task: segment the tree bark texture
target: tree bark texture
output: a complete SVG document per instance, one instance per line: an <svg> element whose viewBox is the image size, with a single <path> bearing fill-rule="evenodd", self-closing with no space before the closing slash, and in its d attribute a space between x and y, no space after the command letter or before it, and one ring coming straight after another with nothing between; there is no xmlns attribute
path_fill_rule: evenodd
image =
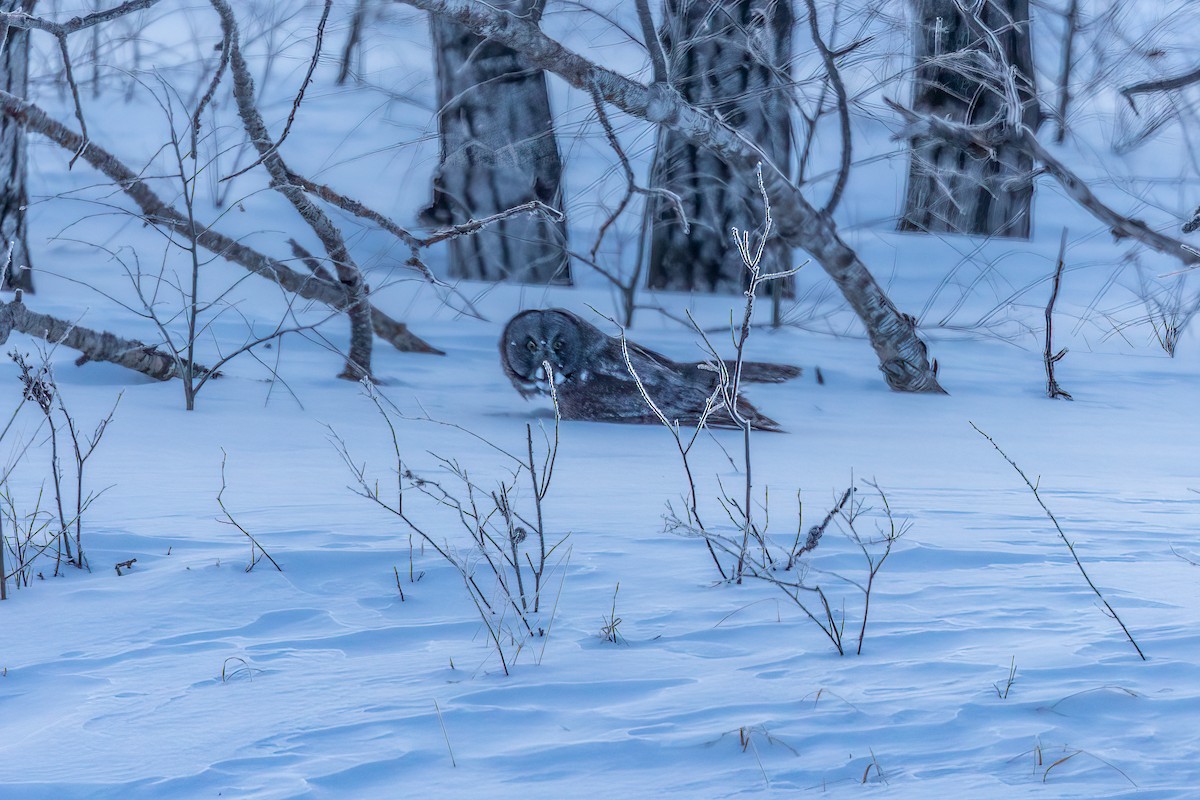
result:
<svg viewBox="0 0 1200 800"><path fill-rule="evenodd" d="M791 55L791 32L794 20L790 0L666 0L661 38L668 57L669 81L691 105L720 117L761 149L777 165L786 171L790 154L791 128L787 96ZM691 228L686 234L674 205L658 195L652 203L649 285L657 289L736 293L745 290L749 275L730 239L730 228L751 229L761 224L763 212L760 194L725 159L681 132L669 130L661 138L652 173L652 187L668 189L680 197ZM775 273L791 268L791 246L775 235L768 243L762 262L763 273Z"/></svg>
<svg viewBox="0 0 1200 800"><path fill-rule="evenodd" d="M1015 82L1020 105L1020 123L1036 131L1040 119L1034 92L1034 75L1029 20L1029 0L984 0L975 18L964 12L956 0L912 0L916 54L915 86L912 107L917 112L967 124L1005 124L1011 99L1004 96L1002 75L984 75L986 66L971 56L986 54L995 60L995 44L989 52L989 40L997 42L1007 64L1016 69ZM899 230L1029 238L1031 227L1033 160L1019 148L1004 145L988 153L940 139L913 139L904 212L899 224ZM994 41L983 28L994 32Z"/></svg>
<svg viewBox="0 0 1200 800"><path fill-rule="evenodd" d="M165 381L175 378L182 378L181 362L172 355L136 340L125 339L108 332L98 331L48 315L30 311L19 298L7 303L0 303L0 346L4 345L14 330L54 344L62 344L83 354L77 363L89 361L102 361L116 364L139 372L156 380ZM200 376L209 371L196 363L193 374Z"/></svg>
<svg viewBox="0 0 1200 800"><path fill-rule="evenodd" d="M544 71L529 64L519 52L494 40L485 40L462 25L438 15L431 15L439 112L440 161L434 177L434 201L422 214L423 223L444 227L460 224L535 200L562 210L562 162L555 137ZM511 217L471 236L454 239L449 242L449 268L452 278L533 283L570 283L565 220L556 222L539 214ZM494 0L493 7L525 18L540 9L540 0Z"/></svg>
<svg viewBox="0 0 1200 800"><path fill-rule="evenodd" d="M26 175L27 171L25 131L15 120L0 117L0 238L3 242L0 253L12 245L11 259L0 283L0 288L7 290L19 288L28 292L33 291L32 267L27 240L25 207L27 203ZM4 43L0 56L0 89L21 98L26 98L29 68L29 30L0 25L0 42ZM0 12L32 12L36 0L0 0Z"/></svg>
<svg viewBox="0 0 1200 800"><path fill-rule="evenodd" d="M1120 213L1100 199L1084 180L1038 141L1036 134L1029 129L1003 134L997 131L983 130L936 117L920 115L885 98L885 102L907 121L907 126L896 138L937 138L956 143L963 147L990 150L1006 143L1021 149L1059 183L1067 195L1098 220L1109 226L1115 239L1129 237L1160 253L1176 258L1189 267L1200 266L1200 253L1182 241L1166 235L1143 220Z"/></svg>
<svg viewBox="0 0 1200 800"><path fill-rule="evenodd" d="M647 86L594 63L545 35L534 22L495 10L490 3L461 0L399 0L407 4L448 18L480 35L520 51L530 65L553 72L575 88L599 97L630 115L681 133L720 156L747 184L755 180L756 165L763 163L763 181L780 237L793 246L806 249L835 282L861 320L889 386L896 391L943 393L924 343L916 334L914 320L897 309L857 254L840 237L832 217L813 208L797 187L757 146L714 115L691 106L671 87L658 83Z"/></svg>

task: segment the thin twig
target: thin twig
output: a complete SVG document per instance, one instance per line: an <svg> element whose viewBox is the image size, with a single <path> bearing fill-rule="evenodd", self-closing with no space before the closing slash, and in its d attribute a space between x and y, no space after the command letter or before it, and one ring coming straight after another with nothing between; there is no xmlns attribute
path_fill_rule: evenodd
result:
<svg viewBox="0 0 1200 800"><path fill-rule="evenodd" d="M660 84L665 84L669 79L669 74L663 46L655 27L649 6L648 0L636 0L636 6L639 22L642 28L644 43L651 62L653 81Z"/></svg>
<svg viewBox="0 0 1200 800"><path fill-rule="evenodd" d="M320 57L323 41L325 28L332 5L333 0L325 0L323 10L317 27L314 51L306 73L294 101L283 131L267 152L263 153L257 160L235 173L221 179L221 182L228 181L241 175L260 165L272 154L278 151L289 134L297 113ZM227 47L231 31L227 29L225 33ZM227 56L223 54L223 60L227 60Z"/></svg>
<svg viewBox="0 0 1200 800"><path fill-rule="evenodd" d="M1055 378L1054 371L1054 365L1064 357L1068 351L1064 348L1054 354L1052 343L1053 310L1059 293L1064 267L1065 251L1067 242L1068 230L1064 227L1062 233L1060 247L1053 282L1052 292L1045 310L1045 338L1044 361L1047 378L1047 394L1050 399L1061 399L1072 400L1072 396L1060 387Z"/></svg>
<svg viewBox="0 0 1200 800"><path fill-rule="evenodd" d="M835 91L841 132L841 158L837 178L829 199L821 212L831 215L842 198L848 179L852 162L852 142L848 92L843 81L833 53L827 45L820 32L815 0L807 0L810 34L821 55L829 81Z"/></svg>
<svg viewBox="0 0 1200 800"><path fill-rule="evenodd" d="M227 457L226 451L222 447L221 478L221 488L217 494L216 501L226 519L221 521L234 527L244 535L252 543L251 560L245 571L250 572L257 562L254 552L255 547L279 572L283 571L281 567L275 560L262 546L253 535L240 525L227 509L223 501L223 495L227 488L225 473L225 468Z"/></svg>
<svg viewBox="0 0 1200 800"><path fill-rule="evenodd" d="M1075 563L1088 585L1103 604L1109 616L1117 622L1143 661L1148 660L1124 623L1094 583L1081 562L1072 543L1067 537L1057 519L1041 498L1038 488L1023 471L992 438L973 423L969 422L972 428L990 443L996 450L1013 468L1029 488L1038 503L1054 525L1058 534L1068 549Z"/></svg>

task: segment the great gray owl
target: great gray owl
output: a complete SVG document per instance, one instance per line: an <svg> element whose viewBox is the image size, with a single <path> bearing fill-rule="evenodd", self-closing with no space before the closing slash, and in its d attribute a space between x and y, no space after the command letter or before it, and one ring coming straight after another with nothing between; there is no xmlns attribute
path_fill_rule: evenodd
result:
<svg viewBox="0 0 1200 800"><path fill-rule="evenodd" d="M554 372L558 408L563 419L653 424L659 421L644 400L623 359L620 342L566 309L522 311L509 321L500 340L501 363L512 384L524 397L549 394L543 362L549 361ZM717 383L717 374L696 364L679 363L627 340L630 360L647 392L668 419L684 425L696 425ZM786 365L743 362L743 381L781 382L800 375L799 368ZM778 424L755 409L749 402L739 397L738 409L756 430L780 431ZM717 427L739 427L724 408L718 405L707 421Z"/></svg>

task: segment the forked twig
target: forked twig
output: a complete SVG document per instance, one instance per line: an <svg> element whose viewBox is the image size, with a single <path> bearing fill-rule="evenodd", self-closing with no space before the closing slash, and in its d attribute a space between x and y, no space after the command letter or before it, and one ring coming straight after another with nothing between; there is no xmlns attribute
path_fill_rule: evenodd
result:
<svg viewBox="0 0 1200 800"><path fill-rule="evenodd" d="M255 556L255 547L279 572L283 571L281 567L269 553L262 546L252 534L239 524L226 507L223 501L223 495L227 488L225 470L227 455L222 447L221 478L221 487L215 500L226 518L218 521L232 526L248 538L251 544L251 559L245 570L250 573L261 558Z"/></svg>

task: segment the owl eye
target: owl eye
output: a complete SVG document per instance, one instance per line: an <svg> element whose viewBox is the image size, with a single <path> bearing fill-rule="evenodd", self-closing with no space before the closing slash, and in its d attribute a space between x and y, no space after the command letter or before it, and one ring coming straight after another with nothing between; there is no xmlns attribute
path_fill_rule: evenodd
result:
<svg viewBox="0 0 1200 800"><path fill-rule="evenodd" d="M556 340L553 344L552 348L555 353L561 352L563 348L563 342L560 340Z"/></svg>
<svg viewBox="0 0 1200 800"><path fill-rule="evenodd" d="M526 348L532 353L537 351L538 346L535 340L531 337L527 339Z"/></svg>

